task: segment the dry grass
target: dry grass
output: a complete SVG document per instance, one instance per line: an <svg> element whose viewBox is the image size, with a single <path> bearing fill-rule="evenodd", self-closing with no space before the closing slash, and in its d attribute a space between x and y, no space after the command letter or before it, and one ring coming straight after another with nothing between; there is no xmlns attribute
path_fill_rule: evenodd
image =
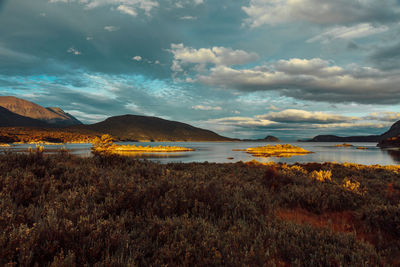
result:
<svg viewBox="0 0 400 267"><path fill-rule="evenodd" d="M279 157L289 157L297 155L304 155L312 153L312 152L306 150L300 147L295 146L288 144L281 145L280 144L273 146L269 145L261 147L260 147L249 148L244 151L257 157L272 157L270 156Z"/></svg>
<svg viewBox="0 0 400 267"><path fill-rule="evenodd" d="M397 266L400 262L400 193L399 166L368 166L353 164L315 163L290 165L269 163L265 165L256 162L224 164L200 163L180 164L162 164L113 155L99 155L84 159L72 156L64 151L48 157L38 150L29 154L17 154L7 153L0 156L0 266L157 266L165 265L196 266L274 266ZM347 178L351 184L358 184L357 191L346 185ZM323 182L314 177L324 177Z"/></svg>

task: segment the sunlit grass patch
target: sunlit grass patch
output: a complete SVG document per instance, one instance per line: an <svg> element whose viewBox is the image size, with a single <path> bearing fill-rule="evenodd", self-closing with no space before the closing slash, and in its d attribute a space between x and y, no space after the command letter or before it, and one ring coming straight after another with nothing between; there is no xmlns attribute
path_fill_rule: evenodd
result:
<svg viewBox="0 0 400 267"><path fill-rule="evenodd" d="M279 157L289 157L299 155L304 155L312 153L314 153L299 147L288 144L280 145L282 144L278 144L273 146L269 145L261 147L247 148L245 151L250 154L251 154L256 157L272 157L270 156Z"/></svg>

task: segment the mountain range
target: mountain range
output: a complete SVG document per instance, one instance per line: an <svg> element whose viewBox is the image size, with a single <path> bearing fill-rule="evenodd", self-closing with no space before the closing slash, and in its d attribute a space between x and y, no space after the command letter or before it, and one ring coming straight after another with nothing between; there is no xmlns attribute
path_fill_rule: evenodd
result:
<svg viewBox="0 0 400 267"><path fill-rule="evenodd" d="M211 131L195 127L184 123L162 119L155 117L132 115L124 115L111 117L101 122L85 125L71 115L56 107L50 107L46 108L26 100L10 96L0 96L0 127L3 127L1 132L6 132L5 127L33 127L46 129L41 134L49 135L52 132L63 132L70 137L72 133L77 134L85 134L89 136L94 136L104 134L110 134L115 138L122 141L239 141L241 140L228 138ZM333 135L319 135L307 141L314 142L377 142L381 147L396 146L400 146L400 121L398 121L386 132L380 135L342 137ZM264 139L250 140L245 139L241 141L254 141L275 142L280 140L276 137L268 136ZM15 134L14 138L18 138Z"/></svg>
<svg viewBox="0 0 400 267"><path fill-rule="evenodd" d="M46 108L31 102L19 98L8 96L0 96L0 127L35 127L44 128L41 130L32 130L36 135L43 135L44 138L53 138L60 135L61 131L66 136L71 136L71 133L80 133L92 136L106 134L110 134L115 138L122 141L229 141L234 140L229 138L221 136L211 131L195 127L184 123L153 117L133 115L127 115L111 117L101 122L89 125L85 125L71 115L58 108L52 107ZM18 129L18 131L23 131L26 135L26 130ZM8 132L15 133L16 129ZM17 138L14 133L12 138ZM56 136L54 132L59 132ZM5 132L3 128L2 132Z"/></svg>
<svg viewBox="0 0 400 267"><path fill-rule="evenodd" d="M312 142L373 142L381 144L382 143L388 143L384 140L386 140L397 137L400 135L400 121L397 121L397 122L393 124L389 130L384 133L380 135L358 136L352 136L342 137L334 135L319 135L307 141Z"/></svg>

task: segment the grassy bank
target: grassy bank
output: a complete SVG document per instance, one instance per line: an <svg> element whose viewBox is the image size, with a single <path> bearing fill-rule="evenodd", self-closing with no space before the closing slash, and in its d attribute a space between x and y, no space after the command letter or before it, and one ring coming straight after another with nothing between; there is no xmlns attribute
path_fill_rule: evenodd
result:
<svg viewBox="0 0 400 267"><path fill-rule="evenodd" d="M400 184L398 167L365 166L352 164L263 165L256 162L227 164L196 163L188 164L160 164L117 156L98 156L84 159L71 156L64 152L53 156L45 156L40 153L0 155L0 265L8 264L50 266L96 265L101 266L151 265L261 265L348 266L395 265L400 263Z"/></svg>

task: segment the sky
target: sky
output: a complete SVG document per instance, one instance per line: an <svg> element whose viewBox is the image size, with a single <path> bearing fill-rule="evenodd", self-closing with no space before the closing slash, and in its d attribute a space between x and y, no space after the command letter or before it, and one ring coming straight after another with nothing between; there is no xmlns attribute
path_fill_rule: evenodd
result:
<svg viewBox="0 0 400 267"><path fill-rule="evenodd" d="M215 131L222 135L235 138L262 138L271 134L283 140L309 138L319 134L354 135L381 134L400 118L400 0L135 0L0 0L0 95L11 95L23 98L44 106L60 107L85 123L94 123L111 116L130 114L153 116L179 121Z"/></svg>

